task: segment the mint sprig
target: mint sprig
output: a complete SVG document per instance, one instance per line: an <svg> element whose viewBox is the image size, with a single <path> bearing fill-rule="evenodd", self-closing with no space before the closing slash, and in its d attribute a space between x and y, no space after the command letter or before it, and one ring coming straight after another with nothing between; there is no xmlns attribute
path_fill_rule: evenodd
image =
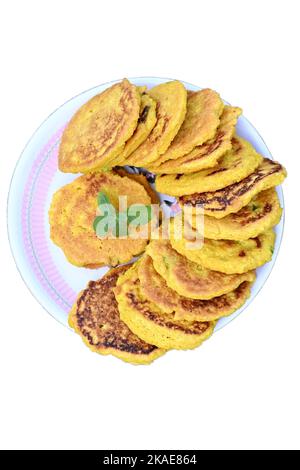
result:
<svg viewBox="0 0 300 470"><path fill-rule="evenodd" d="M118 212L112 204L111 204L109 196L104 192L98 192L97 201L98 208L101 213L101 215L96 216L93 222L93 229L100 238L106 237L110 231L116 238L128 236L129 230L129 226L134 226L136 227L145 225L152 219L153 213L151 205L135 204L131 206L125 211ZM101 224L104 219L105 219L106 225Z"/></svg>

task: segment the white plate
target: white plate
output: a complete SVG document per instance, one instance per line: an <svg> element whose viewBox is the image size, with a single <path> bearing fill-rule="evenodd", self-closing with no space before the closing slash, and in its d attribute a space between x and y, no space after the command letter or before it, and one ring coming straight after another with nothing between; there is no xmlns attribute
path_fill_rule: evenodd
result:
<svg viewBox="0 0 300 470"><path fill-rule="evenodd" d="M23 279L32 293L42 306L56 319L67 326L67 315L79 291L84 288L89 280L101 278L108 268L102 268L95 270L80 268L71 265L66 259L62 251L51 242L49 235L48 210L52 196L55 190L74 179L76 175L60 173L57 168L57 154L61 135L67 123L77 109L93 96L101 92L116 82L111 82L100 85L81 94L71 99L50 115L34 134L25 148L18 162L12 179L8 201L8 230L11 247L16 264ZM247 308L266 281L276 260L283 233L283 216L276 228L276 243L272 260L257 270L257 279L252 288L251 296L243 307L230 316L219 320L215 330L220 329ZM243 116L238 120L237 133L251 142L258 152L272 159L272 157L263 139L248 120ZM143 77L139 78L130 78L131 82L137 85L145 85L151 87L171 79L166 78ZM277 190L281 205L284 208L282 188L278 186ZM183 82L186 87L193 90L200 90L198 86Z"/></svg>

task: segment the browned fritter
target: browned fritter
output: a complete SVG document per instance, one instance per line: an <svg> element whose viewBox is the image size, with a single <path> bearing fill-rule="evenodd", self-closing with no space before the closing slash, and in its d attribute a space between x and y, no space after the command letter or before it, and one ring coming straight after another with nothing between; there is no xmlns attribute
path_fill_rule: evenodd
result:
<svg viewBox="0 0 300 470"><path fill-rule="evenodd" d="M97 281L90 281L86 289L80 293L74 306L70 314L69 323L82 338L87 345L94 351L104 354L112 354L126 361L136 363L145 363L150 362L164 352L156 347L145 342L132 333L126 325L120 318L117 302L113 290L120 275L124 273L130 266L126 265L110 270L104 277Z"/></svg>
<svg viewBox="0 0 300 470"><path fill-rule="evenodd" d="M222 189L213 192L195 193L191 195L182 196L178 199L181 205L202 205L204 210L204 214L210 216L217 218L222 218L231 213L237 212L249 203L253 197L263 190L265 190L280 184L286 176L286 171L282 165L267 158L264 158L263 162L259 165L255 171L245 178L238 182L230 185Z"/></svg>

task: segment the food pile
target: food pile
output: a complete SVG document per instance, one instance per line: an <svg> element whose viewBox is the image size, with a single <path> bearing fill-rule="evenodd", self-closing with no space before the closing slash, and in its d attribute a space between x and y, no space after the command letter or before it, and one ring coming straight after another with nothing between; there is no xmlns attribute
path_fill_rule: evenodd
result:
<svg viewBox="0 0 300 470"><path fill-rule="evenodd" d="M282 212L275 187L283 182L287 174L282 165L259 154L252 145L236 133L236 125L242 109L224 104L218 93L210 89L188 91L179 80L163 83L151 89L135 86L125 79L90 100L77 111L65 129L60 146L58 166L62 172L83 174L54 194L49 213L51 238L64 252L68 260L78 267L93 268L113 266L99 281L91 281L79 295L69 315L69 324L83 339L89 348L102 354L112 354L133 364L147 364L171 349L189 349L197 347L212 334L217 320L232 313L242 306L250 295L251 286L255 280L255 270L271 259L275 242L274 226L279 222ZM97 196L103 192L108 195L112 205L118 209L119 196L127 196L129 205L138 204L148 205L158 203L158 193L176 197L180 209L202 207L204 215L203 242L200 246L191 248L191 241L198 238L198 227L196 217L192 217L187 231L178 237L178 229L182 223L179 214L170 220L166 237L154 236L150 230L145 238L99 238L93 225L97 209ZM155 175L155 192L147 179L147 172ZM130 173L128 167L142 169L140 173ZM161 220L158 216L156 220L158 234Z"/></svg>

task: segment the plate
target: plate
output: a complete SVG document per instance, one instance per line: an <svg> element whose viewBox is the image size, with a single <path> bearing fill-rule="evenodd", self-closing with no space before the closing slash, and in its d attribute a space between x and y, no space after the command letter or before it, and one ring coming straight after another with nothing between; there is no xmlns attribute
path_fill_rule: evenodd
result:
<svg viewBox="0 0 300 470"><path fill-rule="evenodd" d="M12 178L8 200L8 231L11 248L18 269L24 281L34 296L45 310L61 323L68 327L67 321L68 313L79 291L85 287L89 280L96 280L103 276L108 268L102 268L95 270L80 268L71 265L66 259L61 249L56 246L51 242L49 234L48 211L53 193L59 188L75 179L78 175L70 174L65 174L58 171L57 164L58 149L61 137L67 123L79 107L92 97L118 81L103 84L84 92L68 101L50 115L34 134L26 146L17 164ZM215 331L220 329L245 310L266 282L276 260L282 238L284 219L284 215L276 228L276 242L272 260L257 270L257 278L252 288L250 298L242 307L230 316L219 320L216 326ZM243 116L238 120L237 133L251 142L259 153L272 159L271 154L261 136L248 120ZM151 87L169 80L169 78L141 77L128 79L137 86L147 85ZM282 190L280 185L277 190L281 205L284 209L284 203ZM202 88L183 81L186 87L193 90L198 90Z"/></svg>

